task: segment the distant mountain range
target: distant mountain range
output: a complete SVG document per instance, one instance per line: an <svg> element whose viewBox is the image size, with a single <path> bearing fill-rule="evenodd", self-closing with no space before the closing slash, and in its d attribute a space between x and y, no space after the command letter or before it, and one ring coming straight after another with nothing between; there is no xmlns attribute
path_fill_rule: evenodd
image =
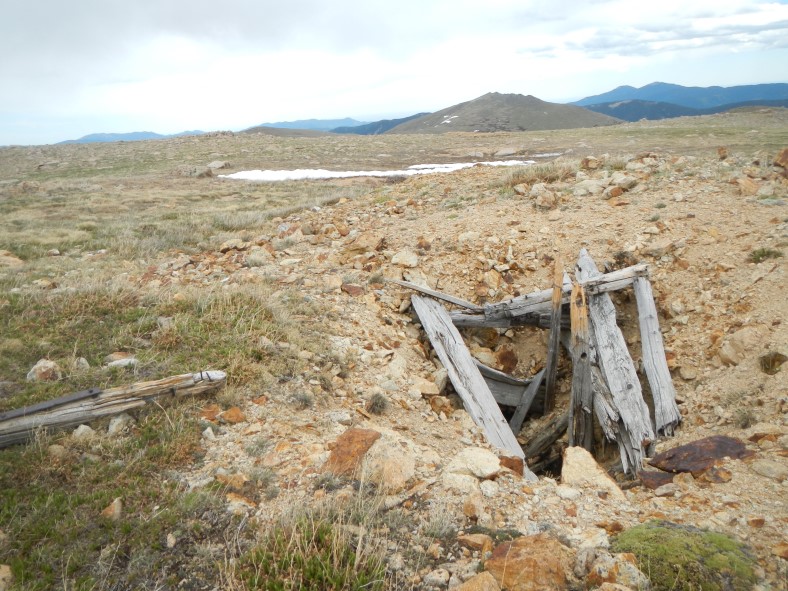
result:
<svg viewBox="0 0 788 591"><path fill-rule="evenodd" d="M311 119L271 123L264 123L254 127L264 127L286 129L304 129L320 131L330 131L340 127L354 127L366 125L369 122L360 121L350 118L342 119L330 119L326 120L320 119Z"/></svg>
<svg viewBox="0 0 788 591"><path fill-rule="evenodd" d="M434 113L419 113L405 118L365 122L350 118L338 119L311 119L263 124L244 130L245 133L265 133L271 135L309 137L331 133L369 135L388 133L438 133L450 131L483 132L508 131L531 131L602 126L631 121L712 114L737 108L761 106L788 107L788 84L780 83L725 87L690 87L658 82L641 87L621 86L602 94L590 96L569 104L550 103L529 95L489 93L476 99L455 105ZM153 132L111 133L97 133L59 143L85 143L160 139L205 133L199 130L164 136Z"/></svg>
<svg viewBox="0 0 788 591"><path fill-rule="evenodd" d="M636 100L667 103L697 109L703 109L738 103L768 100L788 100L788 84L784 83L750 85L729 87L689 87L659 82L655 82L639 88L628 86L621 86L609 92L584 98L571 104L586 107L592 105L629 100Z"/></svg>
<svg viewBox="0 0 788 591"><path fill-rule="evenodd" d="M429 113L419 113L403 118L382 120L362 125L347 127L339 127L329 130L333 133L346 134L371 135L380 135L399 125L428 114Z"/></svg>
<svg viewBox="0 0 788 591"><path fill-rule="evenodd" d="M186 131L175 134L165 135L147 131L123 133L93 133L74 140L69 140L58 142L58 144L93 143L128 141L136 141L162 139L193 135L200 135L206 132L195 129L194 131Z"/></svg>
<svg viewBox="0 0 788 591"><path fill-rule="evenodd" d="M782 100L749 101L722 105L703 109L696 109L671 103L636 100L626 100L585 106L589 110L632 122L644 119L651 120L657 120L685 116L694 116L714 114L741 108L768 107L779 107L788 108L788 99Z"/></svg>

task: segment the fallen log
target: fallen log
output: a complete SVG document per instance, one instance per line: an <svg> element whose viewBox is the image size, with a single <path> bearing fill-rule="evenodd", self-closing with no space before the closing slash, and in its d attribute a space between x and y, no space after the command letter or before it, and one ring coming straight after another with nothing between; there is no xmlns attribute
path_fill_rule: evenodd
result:
<svg viewBox="0 0 788 591"><path fill-rule="evenodd" d="M623 428L618 435L619 444L624 446L625 453L621 457L625 472L638 472L642 469L643 459L654 442L655 438L648 407L643 399L641 386L632 360L629 354L624 337L617 325L615 307L608 293L602 293L589 298L588 304L591 334L599 360L599 366L612 394L614 406L623 424ZM577 275L581 282L596 279L602 276L586 249L582 249L577 264Z"/></svg>
<svg viewBox="0 0 788 591"><path fill-rule="evenodd" d="M438 357L447 371L454 388L463 401L466 410L477 425L481 427L490 443L514 456L524 459L523 451L512 432L483 377L476 365L461 336L452 323L448 313L440 303L421 296L413 295L411 300L414 309Z"/></svg>
<svg viewBox="0 0 788 591"><path fill-rule="evenodd" d="M25 442L31 439L37 429L62 429L76 426L100 418L117 414L144 406L149 401L164 396L182 397L206 393L222 388L226 382L226 373L222 371L203 371L193 374L184 374L153 381L144 382L103 390L93 389L68 395L60 398L0 414L0 448Z"/></svg>

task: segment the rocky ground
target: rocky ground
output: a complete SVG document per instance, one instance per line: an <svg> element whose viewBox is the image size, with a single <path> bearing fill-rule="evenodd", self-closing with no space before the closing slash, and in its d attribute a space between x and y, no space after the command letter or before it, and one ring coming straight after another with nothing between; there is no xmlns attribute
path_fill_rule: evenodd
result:
<svg viewBox="0 0 788 591"><path fill-rule="evenodd" d="M785 583L788 461L787 392L782 370L770 375L759 366L760 355L786 351L785 258L748 259L756 249L784 249L788 235L784 206L788 182L765 162L755 166L747 155L722 158L713 151L696 158L653 152L628 159L620 171L609 171L604 155L585 159L576 175L561 181L515 185L512 198L499 199L498 172L483 168L381 186L373 196L279 219L275 234L226 242L218 252L176 257L136 280L169 286L220 281L232 286L270 276L320 303L328 314L318 319L332 333L330 348L353 360L347 372L334 367L330 382L295 380L285 387L291 396L311 392L319 402L294 413L286 395L266 392L243 408L243 421L205 429L205 462L182 476L194 488L218 479L230 485L229 507L265 522L282 510L330 495L354 495L351 485L328 492L318 484L338 453L386 492L384 503L408 514L417 525L441 519L461 533L457 541L431 543L405 529L391 533L389 566L411 584L425 588L453 588L476 573L486 539L461 535L471 525L532 535L547 531L567 543L571 576L586 579L590 551L603 557L611 533L656 518L717 530L743 540L757 553L761 576L777 588ZM648 261L683 419L675 437L659 440L658 451L720 433L741 439L754 454L746 459L722 461L723 482L711 482L685 472L657 490L629 482L622 491L590 467L581 470L595 477L569 485L559 473L528 481L503 466L465 412L438 398L447 387L409 308L408 291L384 282L386 278L408 279L475 302L498 300L547 287L554 257L573 262L582 246L600 261ZM529 375L543 363L545 338L535 329L469 336L474 353L494 364L501 351L515 352L517 375ZM283 493L271 501L243 494L251 472L261 466L273 470ZM621 326L637 357L639 336L630 296L620 296ZM473 186L477 199L449 210L445 204L458 184ZM264 437L271 447L262 457L244 451L251 436ZM391 403L380 416L367 412L369 401L379 394ZM349 432L375 436L373 446L353 444ZM559 387L566 398L568 378ZM417 565L404 557L421 556Z"/></svg>
<svg viewBox="0 0 788 591"><path fill-rule="evenodd" d="M210 402L203 407L203 460L173 475L187 491L223 484L227 509L263 530L286 512L325 500L362 497L367 483L374 484L378 502L391 519L368 535L384 540L392 588L435 589L564 589L615 583L631 589L648 588L647 575L609 548L613 535L654 518L714 530L746 543L757 559L758 589L787 588L788 389L779 355L760 361L768 354L788 354L785 250L788 243L788 179L765 153L718 150L716 145L690 155L658 150L622 156L566 154L544 170L558 173L515 177L495 168L477 167L449 174L375 182L361 196L274 219L268 233L227 239L219 248L197 253L172 253L154 266L130 269L127 282L175 298L187 287L223 285L229 292L247 283L274 282L283 290L294 288L320 313L311 319L326 336L325 355L301 349L295 353L311 366L307 372L245 397L230 414ZM563 465L530 480L504 464L458 402L411 309L408 290L386 282L386 278L404 279L478 303L492 302L549 287L554 260L559 256L569 271L581 248L587 248L600 265L619 267L647 261L683 421L674 436L657 441L657 452L718 434L738 438L751 453L742 459L721 459L712 472L683 473L655 489L619 472L614 443L597 454L598 463L580 453L568 453ZM476 356L520 377L530 376L544 365L547 335L536 328L468 332L465 339ZM616 296L620 324L635 359L640 355L635 300L626 290ZM558 407L567 408L572 365L563 357ZM523 581L499 570L503 551L517 558ZM529 418L518 438L525 445L538 430L538 418ZM289 342L270 340L256 344L263 351L293 347ZM514 538L512 543L489 554L501 541Z"/></svg>

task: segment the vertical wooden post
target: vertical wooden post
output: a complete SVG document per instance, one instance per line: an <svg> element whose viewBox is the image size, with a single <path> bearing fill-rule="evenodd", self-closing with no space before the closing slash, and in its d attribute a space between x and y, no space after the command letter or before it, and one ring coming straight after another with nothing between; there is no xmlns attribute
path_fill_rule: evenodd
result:
<svg viewBox="0 0 788 591"><path fill-rule="evenodd" d="M558 360L561 325L561 316L563 280L564 273L561 258L557 257L554 264L551 318L551 322L545 371L545 391L544 414L551 412L555 407L555 384Z"/></svg>
<svg viewBox="0 0 788 591"><path fill-rule="evenodd" d="M572 339L573 372L569 427L569 446L579 445L590 451L592 447L593 431L593 393L589 341L588 309L586 303L585 292L582 286L574 284L570 301L570 312Z"/></svg>

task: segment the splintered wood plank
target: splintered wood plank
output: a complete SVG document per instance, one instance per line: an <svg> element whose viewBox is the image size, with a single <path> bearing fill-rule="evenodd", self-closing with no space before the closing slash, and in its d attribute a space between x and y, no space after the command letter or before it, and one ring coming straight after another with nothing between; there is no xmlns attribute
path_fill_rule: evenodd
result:
<svg viewBox="0 0 788 591"><path fill-rule="evenodd" d="M664 346L650 282L646 277L637 277L633 284L638 310L641 339L643 364L650 386L654 403L656 431L672 437L674 429L681 421L681 415L676 403L676 394L665 355Z"/></svg>
<svg viewBox="0 0 788 591"><path fill-rule="evenodd" d="M534 400L545 374L545 369L541 369L534 377L522 396L509 423L513 433L518 434Z"/></svg>
<svg viewBox="0 0 788 591"><path fill-rule="evenodd" d="M116 414L143 406L150 400L165 396L180 397L205 393L223 387L226 382L226 373L221 371L204 371L199 373L178 375L154 381L142 382L103 390L91 391L69 395L44 403L6 413L0 417L0 448L28 441L38 428L57 429L73 427L95 419Z"/></svg>
<svg viewBox="0 0 788 591"><path fill-rule="evenodd" d="M476 424L482 428L489 442L510 454L525 459L523 451L502 414L490 390L475 363L461 336L452 323L448 313L440 303L414 294L412 304L435 351L444 366L455 389L463 401L465 408Z"/></svg>
<svg viewBox="0 0 788 591"><path fill-rule="evenodd" d="M483 308L475 304L448 294L432 290L414 283L406 281L394 279L387 279L387 282L396 284L433 297L459 306L474 311L482 311Z"/></svg>
<svg viewBox="0 0 788 591"><path fill-rule="evenodd" d="M561 330L562 293L564 276L563 267L560 257L556 257L554 264L554 273L551 306L551 322L545 372L545 391L544 414L551 412L555 406L555 385L559 351L559 342Z"/></svg>
<svg viewBox="0 0 788 591"><path fill-rule="evenodd" d="M553 290L548 289L527 294L508 300L493 304L484 305L484 315L487 322L498 320L551 311ZM615 291L631 285L635 277L648 275L648 266L643 263L605 274L601 274L597 271L596 275L579 280L585 289L588 296ZM571 294L572 284L564 282L563 286L562 303L568 303Z"/></svg>
<svg viewBox="0 0 788 591"><path fill-rule="evenodd" d="M569 446L580 446L590 451L592 447L593 433L593 391L589 342L588 312L584 289L578 285L574 285L570 305L570 310L572 341L573 374L569 426Z"/></svg>
<svg viewBox="0 0 788 591"><path fill-rule="evenodd" d="M609 295L605 293L590 297L588 303L591 333L599 360L600 368L613 397L613 401L624 427L619 436L619 441L627 444L627 453L622 455L622 463L625 471L640 472L647 449L653 444L655 437L649 414L649 410L643 398L641 387L634 364L629 354L624 337L617 325L615 307ZM578 279L582 282L602 276L586 249L582 249L577 264Z"/></svg>
<svg viewBox="0 0 788 591"><path fill-rule="evenodd" d="M488 366L475 359L473 360L483 377L495 399L498 404L507 406L516 407L520 404L527 389L532 380L522 380Z"/></svg>

